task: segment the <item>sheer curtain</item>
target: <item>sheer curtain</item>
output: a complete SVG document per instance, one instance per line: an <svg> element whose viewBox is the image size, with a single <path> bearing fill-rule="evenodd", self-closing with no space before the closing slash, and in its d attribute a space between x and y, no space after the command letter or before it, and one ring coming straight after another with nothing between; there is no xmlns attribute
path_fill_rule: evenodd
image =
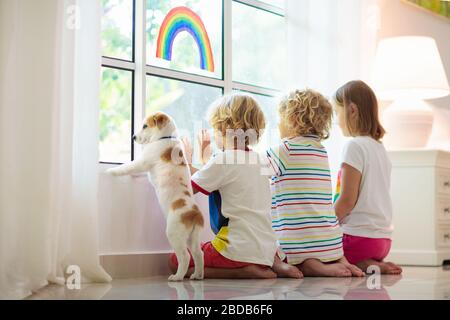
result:
<svg viewBox="0 0 450 320"><path fill-rule="evenodd" d="M100 0L0 0L0 298L19 299L25 297L50 282L64 284L64 273L68 265L80 266L83 282L106 282L112 279L100 266L97 250L98 244L97 225L98 147L98 98L100 69Z"/></svg>
<svg viewBox="0 0 450 320"><path fill-rule="evenodd" d="M290 71L290 81L291 87L303 88L308 87L319 91L330 98L340 86L351 80L360 79L370 83L372 64L375 55L380 25L380 8L378 0L287 0L288 47ZM334 186L340 165L341 152L345 139L336 123L332 130L330 138L324 143L328 151Z"/></svg>

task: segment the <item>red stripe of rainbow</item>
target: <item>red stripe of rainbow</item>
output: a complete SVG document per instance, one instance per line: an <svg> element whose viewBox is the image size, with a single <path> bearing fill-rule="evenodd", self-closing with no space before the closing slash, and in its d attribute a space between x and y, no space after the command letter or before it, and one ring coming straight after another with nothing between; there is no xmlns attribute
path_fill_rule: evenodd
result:
<svg viewBox="0 0 450 320"><path fill-rule="evenodd" d="M214 63L210 40L205 27L200 17L193 11L186 7L176 7L169 12L162 23L159 33L157 43L156 57L171 61L172 57L172 48L174 40L180 32L185 31L191 34L198 46L200 54L200 68L214 73Z"/></svg>

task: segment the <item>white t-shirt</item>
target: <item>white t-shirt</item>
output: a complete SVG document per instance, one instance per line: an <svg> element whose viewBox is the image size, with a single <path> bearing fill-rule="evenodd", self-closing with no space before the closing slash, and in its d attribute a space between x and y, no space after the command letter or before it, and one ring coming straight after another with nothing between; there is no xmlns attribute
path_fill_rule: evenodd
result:
<svg viewBox="0 0 450 320"><path fill-rule="evenodd" d="M192 183L194 188L210 196L210 218L211 226L216 235L212 244L219 253L230 260L272 266L277 249L277 242L275 234L272 229L270 216L271 204L270 184L265 167L267 163L254 151L228 150L217 154L210 160L208 164L192 176Z"/></svg>
<svg viewBox="0 0 450 320"><path fill-rule="evenodd" d="M359 196L356 205L349 215L342 222L343 231L346 234L363 237L374 238L385 238L390 239L393 230L392 219L392 203L390 195L390 190L391 164L383 144L370 137L361 137L354 138L347 143L344 149L342 162L346 163L361 172L362 176L360 185Z"/></svg>

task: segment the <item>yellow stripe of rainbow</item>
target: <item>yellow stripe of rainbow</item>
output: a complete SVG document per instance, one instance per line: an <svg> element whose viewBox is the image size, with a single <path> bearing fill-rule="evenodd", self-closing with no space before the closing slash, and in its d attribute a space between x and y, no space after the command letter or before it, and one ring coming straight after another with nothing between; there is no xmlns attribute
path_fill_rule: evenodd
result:
<svg viewBox="0 0 450 320"><path fill-rule="evenodd" d="M336 189L335 195L334 198L334 203L339 199L341 191L341 186L342 174L342 170L340 170L338 174Z"/></svg>

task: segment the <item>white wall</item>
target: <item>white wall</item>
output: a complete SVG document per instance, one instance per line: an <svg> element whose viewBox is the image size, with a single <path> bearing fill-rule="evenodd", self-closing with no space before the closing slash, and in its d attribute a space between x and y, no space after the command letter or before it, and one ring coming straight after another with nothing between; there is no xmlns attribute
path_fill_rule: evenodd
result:
<svg viewBox="0 0 450 320"><path fill-rule="evenodd" d="M433 37L436 40L444 65L448 77L450 80L450 19L447 19L413 6L400 0L379 0L378 4L381 14L379 36L380 39L388 37L413 35ZM429 101L435 112L435 121L432 135L429 146L445 149L450 151L450 95L448 97L436 100Z"/></svg>
<svg viewBox="0 0 450 320"><path fill-rule="evenodd" d="M165 234L166 222L164 215L159 206L154 188L150 184L146 175L142 175L131 177L112 177L104 173L110 165L101 165L101 170L99 182L99 197L100 201L99 212L100 254L152 253L159 253L171 250ZM205 226L203 237L205 241L212 239L212 234L209 227L209 223L207 197L199 194L196 199L205 217Z"/></svg>
<svg viewBox="0 0 450 320"><path fill-rule="evenodd" d="M311 87L331 97L336 89L348 81L358 79L371 83L373 65L378 41L386 37L410 35L420 35L433 37L437 42L449 79L450 77L450 20L440 17L417 8L400 0L288 0L289 58L290 70L294 70L290 76L290 87ZM450 150L450 97L429 101L435 111L435 124L429 146ZM345 140L335 125L329 140L325 143L329 152L330 162L334 181L339 165L340 151ZM388 105L382 102L381 111Z"/></svg>

